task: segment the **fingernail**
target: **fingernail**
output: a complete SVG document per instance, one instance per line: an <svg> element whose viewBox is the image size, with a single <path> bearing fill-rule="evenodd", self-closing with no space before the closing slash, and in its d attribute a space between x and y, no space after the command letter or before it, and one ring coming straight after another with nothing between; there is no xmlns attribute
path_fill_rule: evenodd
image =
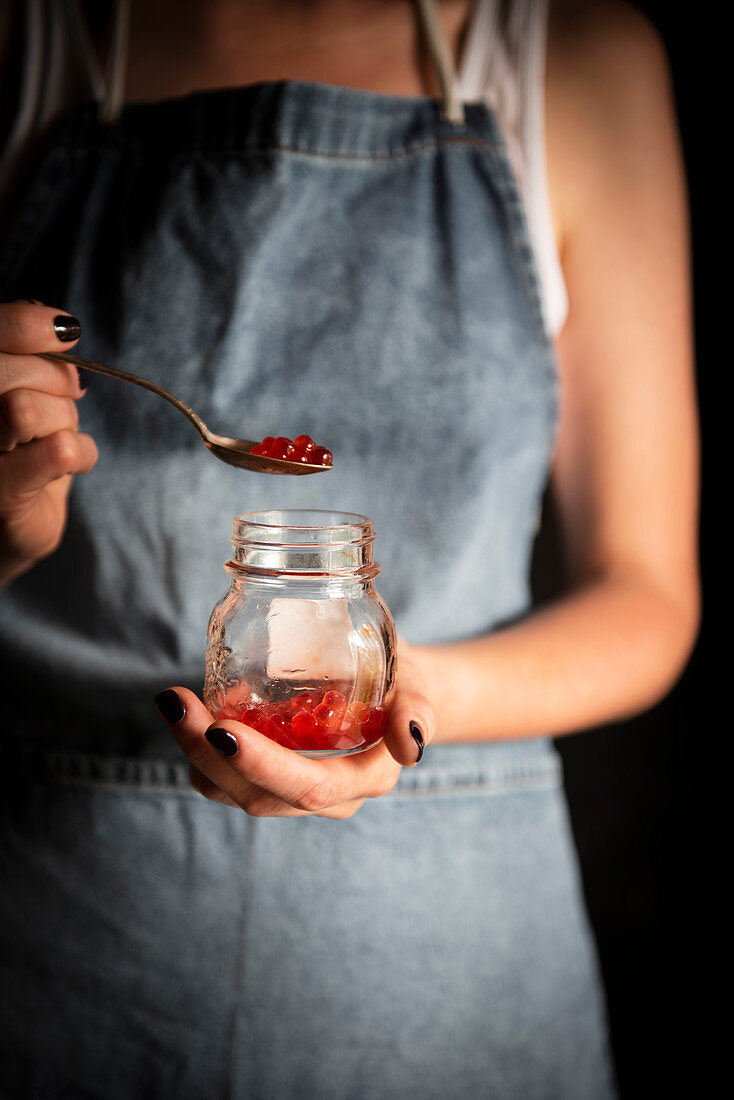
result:
<svg viewBox="0 0 734 1100"><path fill-rule="evenodd" d="M89 372L82 368L77 367L79 385L82 390L86 390L88 388L90 375L89 376Z"/></svg>
<svg viewBox="0 0 734 1100"><path fill-rule="evenodd" d="M172 689L167 689L156 695L154 700L156 705L164 719L171 724L176 724L184 718L186 713L185 705L179 695Z"/></svg>
<svg viewBox="0 0 734 1100"><path fill-rule="evenodd" d="M409 725L410 732L418 748L418 754L416 762L417 763L421 761L424 751L425 745L424 736L420 727L415 721L411 721Z"/></svg>
<svg viewBox="0 0 734 1100"><path fill-rule="evenodd" d="M214 728L206 731L205 736L212 746L223 755L227 757L232 757L238 752L238 746L236 738L226 730L222 728Z"/></svg>
<svg viewBox="0 0 734 1100"><path fill-rule="evenodd" d="M54 320L53 325L54 331L58 339L63 342L70 342L78 339L81 333L81 326L79 320L70 315L57 315Z"/></svg>

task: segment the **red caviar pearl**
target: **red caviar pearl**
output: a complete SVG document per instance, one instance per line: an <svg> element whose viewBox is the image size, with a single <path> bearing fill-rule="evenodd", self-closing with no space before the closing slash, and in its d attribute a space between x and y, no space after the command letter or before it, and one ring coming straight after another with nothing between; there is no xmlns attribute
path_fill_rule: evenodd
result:
<svg viewBox="0 0 734 1100"><path fill-rule="evenodd" d="M320 693L312 691L306 691L294 697L289 701L292 708L297 708L300 710L311 710L320 702Z"/></svg>
<svg viewBox="0 0 734 1100"><path fill-rule="evenodd" d="M328 690L323 697L322 704L328 706L333 711L335 715L343 716L343 713L346 707L346 696L337 690Z"/></svg>
<svg viewBox="0 0 734 1100"><path fill-rule="evenodd" d="M330 724L333 717L333 711L328 705L322 702L314 709L312 713L315 720L319 725L324 726Z"/></svg>
<svg viewBox="0 0 734 1100"><path fill-rule="evenodd" d="M294 440L294 445L297 450L307 452L313 451L316 445L309 435L302 434Z"/></svg>
<svg viewBox="0 0 734 1100"><path fill-rule="evenodd" d="M278 437L272 445L269 452L269 456L273 458L284 459L290 458L293 454L295 449L291 440L286 437Z"/></svg>
<svg viewBox="0 0 734 1100"><path fill-rule="evenodd" d="M348 712L358 725L363 725L370 721L371 714L370 709L364 702L358 701L353 701L348 708Z"/></svg>
<svg viewBox="0 0 734 1100"><path fill-rule="evenodd" d="M270 449L275 441L274 437L268 436L251 448L251 454L255 454L265 456L269 454Z"/></svg>
<svg viewBox="0 0 734 1100"><path fill-rule="evenodd" d="M333 454L326 448L318 446L311 453L311 462L320 465L331 466L333 462Z"/></svg>
<svg viewBox="0 0 734 1100"><path fill-rule="evenodd" d="M291 729L294 735L301 740L306 739L317 732L317 724L313 715L305 711L301 711L294 715L291 721Z"/></svg>

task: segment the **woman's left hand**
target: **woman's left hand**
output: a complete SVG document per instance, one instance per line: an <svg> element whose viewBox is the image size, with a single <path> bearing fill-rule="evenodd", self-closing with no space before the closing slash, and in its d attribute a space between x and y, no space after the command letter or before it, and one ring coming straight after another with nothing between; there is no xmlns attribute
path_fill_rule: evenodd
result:
<svg viewBox="0 0 734 1100"><path fill-rule="evenodd" d="M435 718L422 675L407 643L399 642L398 677L383 741L373 748L351 756L311 759L280 745L250 727L227 718L216 722L197 696L183 687L168 688L155 697L158 709L191 765L190 774L192 787L211 800L239 807L252 816L293 816L316 815L340 819L352 816L367 798L378 797L390 791L397 782L402 766L414 766L422 756L423 748L435 735Z"/></svg>

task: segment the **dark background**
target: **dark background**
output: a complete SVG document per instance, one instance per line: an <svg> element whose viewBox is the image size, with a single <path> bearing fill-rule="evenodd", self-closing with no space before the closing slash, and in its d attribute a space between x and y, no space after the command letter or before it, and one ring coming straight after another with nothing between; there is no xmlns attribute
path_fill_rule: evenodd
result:
<svg viewBox="0 0 734 1100"><path fill-rule="evenodd" d="M689 4L637 3L662 33L670 58L689 184L693 239L698 377L703 433L702 557L704 582L704 617L698 644L683 679L660 705L636 719L557 741L564 763L569 804L590 915L595 930L607 992L612 1042L622 1098L716 1095L716 1021L708 991L723 963L715 949L712 895L717 877L710 870L713 831L707 827L709 791L721 764L717 736L729 720L713 708L711 577L709 518L713 497L710 419L714 363L728 364L717 352L723 336L714 245L726 230L726 203L719 207L714 185L717 176L716 119L719 101L710 80L717 65L715 20L697 16ZM553 548L544 543L536 557L536 583L541 594L549 588Z"/></svg>

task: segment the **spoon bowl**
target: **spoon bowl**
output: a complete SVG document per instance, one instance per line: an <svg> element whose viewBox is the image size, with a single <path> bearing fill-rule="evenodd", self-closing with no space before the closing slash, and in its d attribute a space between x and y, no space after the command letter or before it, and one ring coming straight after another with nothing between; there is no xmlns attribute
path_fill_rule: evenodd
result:
<svg viewBox="0 0 734 1100"><path fill-rule="evenodd" d="M227 464L238 468L255 470L262 473L275 474L286 474L294 476L319 472L330 469L330 466L298 462L250 454L251 448L256 445L256 441L219 436L209 432L209 438L203 441L212 454Z"/></svg>
<svg viewBox="0 0 734 1100"><path fill-rule="evenodd" d="M186 403L166 389L144 378L71 353L43 352L42 357L56 361L71 363L88 371L99 373L128 382L149 390L168 401L193 423L205 445L213 455L229 465L262 473L297 476L323 472L333 467L327 465L297 462L252 454L251 450L259 441L217 435L210 430L199 416Z"/></svg>

